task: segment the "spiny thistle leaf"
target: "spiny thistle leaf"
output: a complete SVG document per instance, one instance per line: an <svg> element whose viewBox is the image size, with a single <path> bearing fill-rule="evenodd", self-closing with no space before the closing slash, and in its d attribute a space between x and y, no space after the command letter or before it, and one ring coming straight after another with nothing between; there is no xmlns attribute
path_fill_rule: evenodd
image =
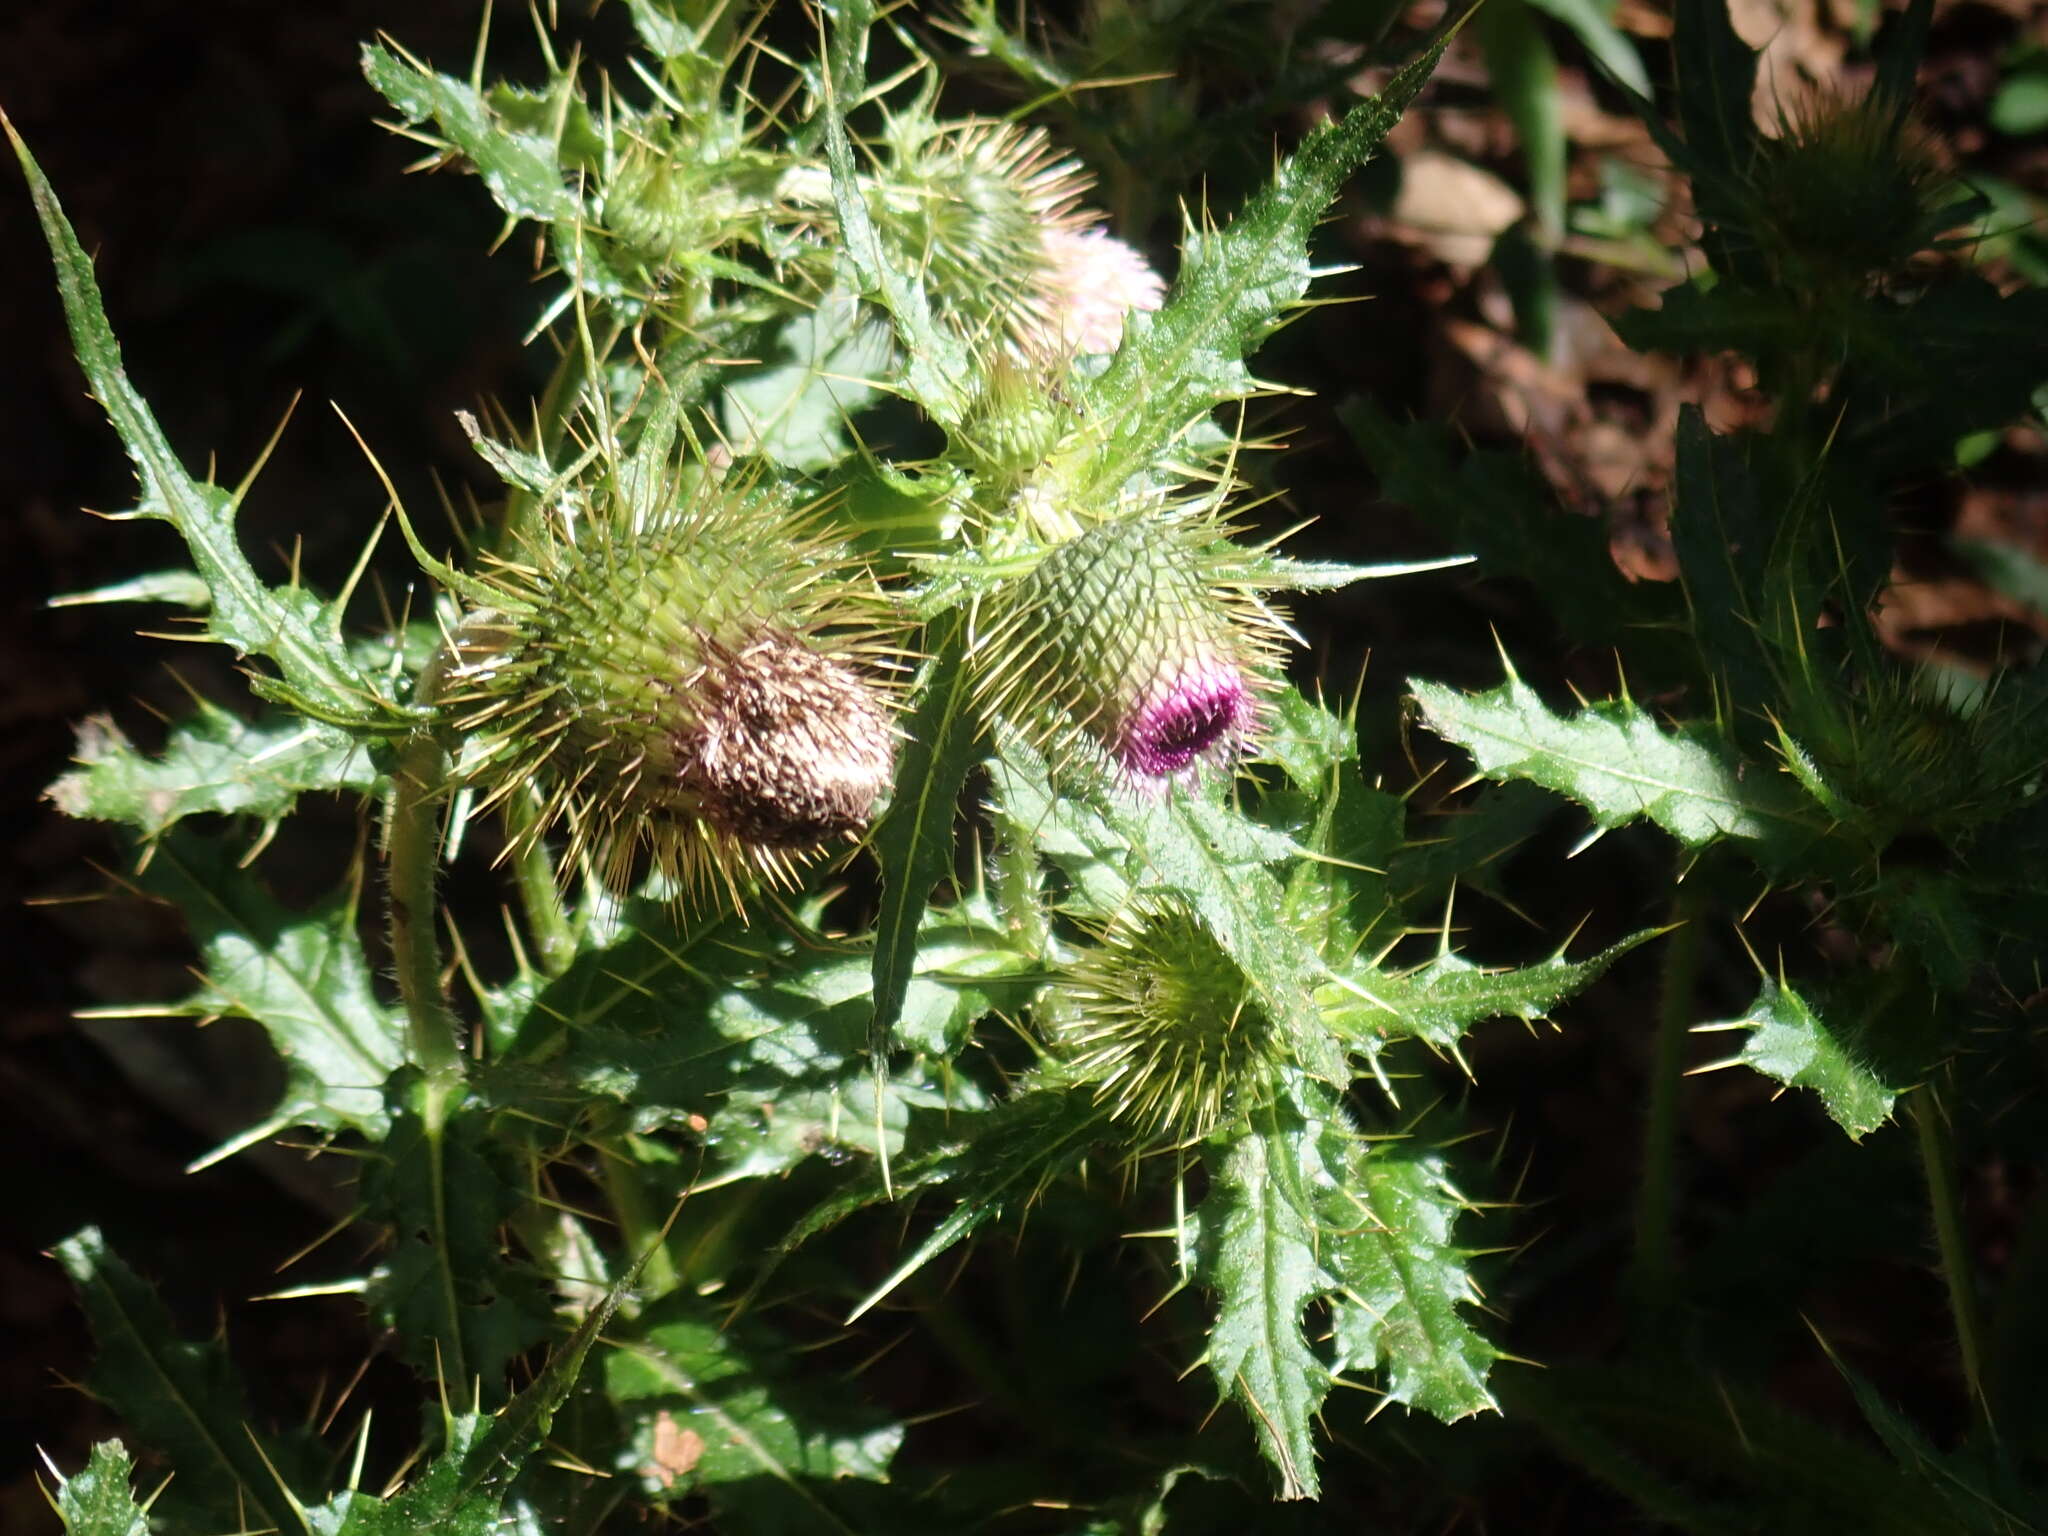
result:
<svg viewBox="0 0 2048 1536"><path fill-rule="evenodd" d="M494 113L482 94L467 83L432 71L375 43L362 48L362 67L368 82L396 108L407 126L433 121L474 169L495 202L511 217L550 223L574 223L582 213L581 202L565 183L557 147L551 140L532 133L516 132Z"/></svg>
<svg viewBox="0 0 2048 1536"><path fill-rule="evenodd" d="M1317 1486L1310 1422L1338 1371L1378 1368L1389 1397L1451 1421L1495 1406L1484 1377L1497 1352L1462 1319L1459 1309L1478 1300L1461 1253L1450 1242L1451 1228L1465 1203L1448 1182L1441 1159L1422 1149L1362 1139L1329 1089L1297 1076L1210 1161L1211 1190L1194 1217L1196 1278L1217 1294L1218 1312L1206 1359L1221 1388L1244 1406L1284 1497L1315 1497ZM1334 1352L1325 1359L1302 1336L1302 1312L1318 1297L1331 1300Z"/></svg>
<svg viewBox="0 0 2048 1536"><path fill-rule="evenodd" d="M881 869L882 905L877 919L873 961L873 1013L869 1028L869 1048L880 1072L893 1038L916 961L918 929L935 883L950 870L956 805L964 782L979 754L980 730L968 673L964 627L957 616L938 626L936 653L910 724L889 808L874 831L873 842Z"/></svg>
<svg viewBox="0 0 2048 1536"><path fill-rule="evenodd" d="M1573 799L1588 810L1601 829L1620 827L1640 818L1652 819L1688 847L1701 847L1722 838L1744 839L1761 862L1773 862L1807 843L1817 830L1801 818L1797 791L1788 781L1755 773L1740 775L1718 748L1697 737L1663 730L1649 713L1626 698L1592 704L1576 716L1555 715L1528 684L1513 675L1493 692L1471 695L1420 680L1410 685L1428 724L1439 735L1469 751L1480 771L1494 780L1525 779Z"/></svg>
<svg viewBox="0 0 2048 1536"><path fill-rule="evenodd" d="M161 1516L181 1515L191 1529L245 1529L244 1520L283 1531L299 1529L290 1486L308 1487L319 1452L307 1436L277 1441L253 1432L243 1387L220 1341L201 1344L182 1341L171 1318L152 1288L108 1248L97 1228L85 1228L52 1250L76 1286L99 1350L90 1382L144 1442L168 1456L178 1475L162 1501Z"/></svg>
<svg viewBox="0 0 2048 1536"><path fill-rule="evenodd" d="M790 1346L752 1318L733 1321L694 1296L671 1296L637 1320L630 1331L612 1341L604 1356L604 1389L627 1423L617 1468L638 1475L644 1489L659 1502L679 1500L704 1491L717 1503L724 1485L765 1479L774 1486L775 1530L844 1532L824 1484L848 1477L884 1481L905 1429L874 1407L804 1376Z"/></svg>
<svg viewBox="0 0 2048 1536"><path fill-rule="evenodd" d="M1101 378L1075 382L1097 424L1087 453L1086 486L1097 493L1115 494L1132 476L1147 472L1180 436L1218 404L1252 395L1259 387L1243 362L1306 293L1312 273L1308 257L1309 235L1352 171L1371 156L1429 77L1449 40L1448 33L1393 76L1381 94L1352 108L1342 119L1316 128L1280 168L1271 184L1252 196L1223 229L1188 233L1180 271L1166 304L1155 315L1133 315L1115 361Z"/></svg>
<svg viewBox="0 0 2048 1536"><path fill-rule="evenodd" d="M1594 982L1618 958L1656 934L1644 930L1580 962L1568 962L1559 955L1519 968L1489 970L1446 950L1416 969L1392 974L1358 961L1338 969L1343 985L1323 989L1324 1018L1370 1052L1385 1038L1411 1034L1443 1049L1453 1048L1472 1024L1495 1017L1512 1017L1532 1022Z"/></svg>
<svg viewBox="0 0 2048 1536"><path fill-rule="evenodd" d="M1443 1158L1425 1149L1398 1142L1368 1143L1334 1126L1324 1137L1324 1154L1336 1180L1321 1198L1322 1217L1332 1231L1322 1257L1338 1287L1333 1298L1333 1329L1341 1368L1380 1369L1384 1391L1393 1401L1424 1410L1447 1422L1498 1407L1486 1384L1487 1370L1500 1353L1466 1322L1461 1309L1479 1303L1462 1251L1451 1242L1452 1228L1467 1203L1449 1182Z"/></svg>
<svg viewBox="0 0 2048 1536"><path fill-rule="evenodd" d="M231 647L240 655L265 657L278 667L280 678L253 678L255 690L321 720L358 729L392 730L404 721L404 712L384 698L352 661L339 632L339 614L298 587L274 588L261 581L236 542L234 524L239 498L220 487L195 481L185 472L149 408L125 374L120 349L108 323L91 264L50 185L10 122L0 115L0 123L20 159L56 269L58 285L76 353L94 395L104 407L137 472L143 495L133 515L171 522L180 533L211 600L205 636Z"/></svg>
<svg viewBox="0 0 2048 1536"><path fill-rule="evenodd" d="M368 794L380 783L368 748L339 730L301 719L269 718L253 722L204 700L193 716L174 727L161 754L153 759L137 751L109 716L91 716L77 728L76 768L57 779L45 793L65 814L78 818L122 822L154 840L185 816L204 813L257 816L267 832L290 812L302 792L348 789Z"/></svg>
<svg viewBox="0 0 2048 1536"><path fill-rule="evenodd" d="M173 901L184 913L201 957L202 985L191 997L176 1005L147 1011L178 1016L250 1018L264 1027L287 1072L284 1092L268 1123L273 1129L302 1124L328 1130L355 1129L377 1138L385 1131L384 1082L405 1059L403 1024L378 998L355 930L353 897L340 894L305 912L287 912L254 876L239 866L230 841L179 827L158 840L132 884L150 894Z"/></svg>
<svg viewBox="0 0 2048 1536"><path fill-rule="evenodd" d="M1818 1094L1828 1113L1853 1139L1860 1139L1890 1118L1896 1098L1909 1085L1887 1082L1876 1070L1856 1057L1792 987L1766 979L1755 1002L1740 1018L1696 1026L1698 1032L1749 1030L1740 1054L1727 1064L1745 1064L1784 1084L1811 1089Z"/></svg>
<svg viewBox="0 0 2048 1536"><path fill-rule="evenodd" d="M520 1193L499 1166L506 1149L488 1137L483 1116L476 1112L453 1114L442 1127L429 1127L418 1110L419 1078L410 1072L393 1082L390 1134L366 1168L363 1185L368 1217L389 1227L393 1249L371 1280L370 1303L395 1331L409 1362L426 1380L450 1383L451 1396L491 1403L502 1399L508 1362L546 1338L551 1318L537 1278L508 1262L499 1229L520 1209Z"/></svg>
<svg viewBox="0 0 2048 1536"><path fill-rule="evenodd" d="M1221 1390L1247 1412L1282 1499L1316 1498L1319 1490L1311 1422L1330 1387L1331 1371L1302 1335L1301 1316L1308 1303L1331 1287L1323 1265L1313 1186L1326 1174L1317 1144L1318 1132L1291 1104L1275 1103L1257 1111L1211 1163L1210 1191L1194 1220L1197 1278L1217 1295L1217 1312L1205 1358Z"/></svg>
<svg viewBox="0 0 2048 1536"><path fill-rule="evenodd" d="M146 1507L137 1503L130 1486L133 1464L122 1442L114 1439L94 1445L86 1468L61 1480L53 1504L68 1536L149 1536L149 1515Z"/></svg>

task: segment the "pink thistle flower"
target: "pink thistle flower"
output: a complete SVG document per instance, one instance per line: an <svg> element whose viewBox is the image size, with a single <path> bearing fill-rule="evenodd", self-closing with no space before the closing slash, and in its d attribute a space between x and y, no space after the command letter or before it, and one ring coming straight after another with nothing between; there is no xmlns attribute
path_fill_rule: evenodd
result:
<svg viewBox="0 0 2048 1536"><path fill-rule="evenodd" d="M1099 228L1050 223L1041 230L1045 259L1033 285L1035 302L1026 340L1040 348L1070 355L1114 353L1120 344L1127 315L1134 310L1157 311L1165 299L1165 283L1137 250Z"/></svg>

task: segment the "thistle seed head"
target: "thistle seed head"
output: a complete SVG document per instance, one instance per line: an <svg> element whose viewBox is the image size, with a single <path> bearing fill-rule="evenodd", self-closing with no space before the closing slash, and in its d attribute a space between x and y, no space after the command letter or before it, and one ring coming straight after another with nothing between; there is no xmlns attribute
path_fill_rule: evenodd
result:
<svg viewBox="0 0 2048 1536"><path fill-rule="evenodd" d="M680 784L698 799L703 817L715 830L736 841L774 849L807 849L857 835L867 826L873 806L890 784L895 740L874 689L843 661L816 652L792 635L768 630L736 653L706 639L693 727L674 743Z"/></svg>
<svg viewBox="0 0 2048 1536"><path fill-rule="evenodd" d="M490 801L534 786L543 807L531 837L561 825L570 839L565 875L588 857L610 883L623 887L642 853L682 888L737 887L751 874L786 883L803 857L862 833L892 774L891 701L864 665L894 648L878 595L796 508L715 486L697 502L634 527L630 518L596 507L579 518L575 540L552 534L521 563L496 570L497 605L474 614L456 635L461 662L445 700L451 722L470 737L463 764Z"/></svg>
<svg viewBox="0 0 2048 1536"><path fill-rule="evenodd" d="M1276 649L1271 620L1239 599L1230 577L1242 554L1213 524L1186 524L1155 514L1096 524L1053 546L1027 575L1005 584L986 600L976 653L980 686L992 709L1054 756L1091 741L1123 777L1141 785L1158 785L1203 763L1228 761L1255 735Z"/></svg>
<svg viewBox="0 0 2048 1536"><path fill-rule="evenodd" d="M1264 1087L1284 1043L1238 968L1194 917L1177 907L1158 902L1120 915L1069 967L1063 989L1073 1008L1055 1028L1053 1044L1077 1080L1090 1085L1098 1102L1143 1140L1183 1143L1201 1139Z"/></svg>

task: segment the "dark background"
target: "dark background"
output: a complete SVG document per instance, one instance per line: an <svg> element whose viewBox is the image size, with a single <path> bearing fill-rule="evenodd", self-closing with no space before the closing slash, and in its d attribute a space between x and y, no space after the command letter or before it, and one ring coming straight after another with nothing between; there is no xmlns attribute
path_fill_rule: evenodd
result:
<svg viewBox="0 0 2048 1536"><path fill-rule="evenodd" d="M472 470L451 411L529 388L519 339L536 309L525 248L487 255L498 221L478 190L402 174L415 149L374 125L378 102L357 71L358 43L391 25L421 54L460 69L471 53L478 8L468 0L284 5L197 0L65 1L0 7L0 103L39 159L90 252L130 371L188 464L238 481L301 390L301 406L245 507L243 543L267 574L283 574L285 541L302 537L304 569L332 585L381 512L382 493L327 401L340 404L395 475L410 505L434 507L434 476L458 489ZM244 1304L277 1284L274 1265L329 1224L327 1192L282 1162L238 1158L196 1176L181 1171L263 1096L263 1050L243 1031L145 1019L107 1025L111 1053L71 1024L75 1008L186 991L188 955L174 917L131 900L76 901L107 887L116 844L97 827L65 820L38 796L70 758L74 720L108 710L139 740L192 689L232 701L237 686L224 651L136 637L167 626L162 607L46 608L48 598L179 563L177 540L162 524L100 522L79 509L120 510L135 494L129 467L71 358L41 234L11 157L0 182L0 718L0 838L6 849L0 952L9 970L0 1039L0 1532L55 1529L31 1478L37 1446L68 1471L116 1425L68 1381L83 1376L91 1352L62 1273L38 1251L92 1221L164 1288L187 1334L205 1334L221 1307L262 1402L283 1410L362 1358L365 1331L349 1303ZM515 11L493 51L515 65L530 28Z"/></svg>

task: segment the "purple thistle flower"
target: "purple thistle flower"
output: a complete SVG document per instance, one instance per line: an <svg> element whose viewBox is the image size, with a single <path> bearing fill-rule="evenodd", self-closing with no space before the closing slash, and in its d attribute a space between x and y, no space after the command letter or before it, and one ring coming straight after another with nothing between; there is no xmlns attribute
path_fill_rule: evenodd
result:
<svg viewBox="0 0 2048 1536"><path fill-rule="evenodd" d="M1213 524L1141 514L1091 526L1052 547L1029 574L999 589L983 611L988 622L979 645L982 690L991 707L1056 755L1090 741L1114 773L1141 789L1156 789L1205 763L1226 763L1257 735L1275 647L1271 619L1235 597L1241 582L1241 556Z"/></svg>
<svg viewBox="0 0 2048 1536"><path fill-rule="evenodd" d="M1144 692L1116 731L1113 753L1126 770L1143 778L1162 779L1180 773L1198 760L1229 755L1250 732L1257 718L1256 700L1240 668L1219 658L1205 656L1158 680Z"/></svg>

